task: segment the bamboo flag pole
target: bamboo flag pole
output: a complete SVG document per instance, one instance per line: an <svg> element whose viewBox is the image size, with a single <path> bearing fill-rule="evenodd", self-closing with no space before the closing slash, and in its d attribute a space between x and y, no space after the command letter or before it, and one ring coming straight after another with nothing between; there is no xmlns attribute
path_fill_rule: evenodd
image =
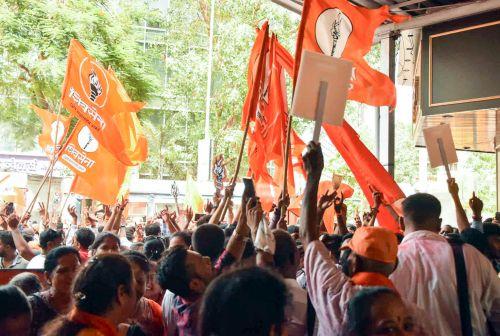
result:
<svg viewBox="0 0 500 336"><path fill-rule="evenodd" d="M51 164L55 161L55 157L58 151L58 147L59 139L58 140L59 132L59 127L60 119L61 107L62 105L60 101L59 103L56 122L56 129L54 143L54 150L51 156ZM48 187L46 208L48 213L50 214L50 200L51 188L53 173L53 169L50 170L49 178Z"/></svg>
<svg viewBox="0 0 500 336"><path fill-rule="evenodd" d="M285 147L284 168L283 193L283 197L286 197L287 193L287 189L288 169L288 164L290 148L291 127L293 118L290 110L288 117L287 127L286 142ZM286 215L287 207L284 203L281 210L281 215L282 217Z"/></svg>
<svg viewBox="0 0 500 336"><path fill-rule="evenodd" d="M49 175L52 171L59 157L64 150L68 144L70 139L71 139L74 132L78 123L77 123L69 135L59 151L58 151L56 156L55 158L50 164L32 200L30 204L26 209L24 214L23 217L27 214L31 213L32 210L41 190L47 179Z"/></svg>

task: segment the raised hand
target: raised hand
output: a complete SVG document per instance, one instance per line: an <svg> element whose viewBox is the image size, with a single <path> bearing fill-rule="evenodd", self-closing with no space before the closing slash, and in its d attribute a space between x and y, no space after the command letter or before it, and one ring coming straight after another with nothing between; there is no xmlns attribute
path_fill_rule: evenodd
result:
<svg viewBox="0 0 500 336"><path fill-rule="evenodd" d="M288 194L283 195L283 192L281 192L277 207L280 209L285 208L283 207L288 208L290 204L290 198ZM282 214L282 218L284 215L285 214Z"/></svg>
<svg viewBox="0 0 500 336"><path fill-rule="evenodd" d="M334 204L334 208L337 216L341 216L346 217L347 211L347 207L344 202L344 197L342 191L340 194L340 197L335 197Z"/></svg>
<svg viewBox="0 0 500 336"><path fill-rule="evenodd" d="M307 146L306 152L303 156L304 165L307 173L308 177L319 179L321 176L322 171L324 167L324 161L322 152L320 144L317 144L311 141Z"/></svg>
<svg viewBox="0 0 500 336"><path fill-rule="evenodd" d="M448 185L448 189L451 195L457 197L458 197L459 192L459 188L457 183L456 182L454 178L451 178L447 180Z"/></svg>
<svg viewBox="0 0 500 336"><path fill-rule="evenodd" d="M74 206L68 206L67 211L68 209L68 212L73 219L77 219L76 207Z"/></svg>
<svg viewBox="0 0 500 336"><path fill-rule="evenodd" d="M356 207L354 217L356 227L358 228L362 226L363 224L359 215L359 211Z"/></svg>
<svg viewBox="0 0 500 336"><path fill-rule="evenodd" d="M330 195L329 190L327 190L325 194L320 197L318 204L318 210L322 212L326 211L327 209L333 205L337 195L336 191L333 191Z"/></svg>
<svg viewBox="0 0 500 336"><path fill-rule="evenodd" d="M14 214L9 215L6 220L7 224L8 227L12 230L17 230L19 225L20 220L18 216L17 215L13 213Z"/></svg>
<svg viewBox="0 0 500 336"><path fill-rule="evenodd" d="M205 205L204 208L205 215L206 214L211 214L214 208L214 204L212 202L208 200Z"/></svg>
<svg viewBox="0 0 500 336"><path fill-rule="evenodd" d="M192 208L188 207L187 206L185 215L186 219L186 222L187 224L191 223L192 219L193 219L194 215Z"/></svg>
<svg viewBox="0 0 500 336"><path fill-rule="evenodd" d="M260 203L257 198L252 198L246 205L246 212L247 224L251 231L253 233L258 232L257 231L259 224L263 217L263 210Z"/></svg>
<svg viewBox="0 0 500 336"><path fill-rule="evenodd" d="M475 218L481 218L481 216L483 208L483 204L482 200L477 197L474 191L472 197L469 201L469 206L471 209Z"/></svg>

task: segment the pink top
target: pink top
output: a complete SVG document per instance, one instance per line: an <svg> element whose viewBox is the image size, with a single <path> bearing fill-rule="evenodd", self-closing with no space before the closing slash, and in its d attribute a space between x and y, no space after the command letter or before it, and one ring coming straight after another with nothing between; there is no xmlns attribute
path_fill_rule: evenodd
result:
<svg viewBox="0 0 500 336"><path fill-rule="evenodd" d="M399 262L398 268L390 277L401 295L409 301L426 310L436 323L440 335L460 335L461 331L456 276L452 249L445 238L436 233L428 231L416 231L405 236L399 248L398 256ZM473 334L478 335L488 335L486 320L487 316L495 327L496 333L500 333L500 281L490 261L470 245L464 243L463 248L468 278Z"/></svg>

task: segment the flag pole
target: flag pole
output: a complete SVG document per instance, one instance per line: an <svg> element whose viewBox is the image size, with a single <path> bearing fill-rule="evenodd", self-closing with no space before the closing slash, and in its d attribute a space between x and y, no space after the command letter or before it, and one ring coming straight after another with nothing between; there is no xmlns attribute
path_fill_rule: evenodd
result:
<svg viewBox="0 0 500 336"><path fill-rule="evenodd" d="M288 163L290 152L290 148L291 128L293 118L290 110L289 112L287 126L286 142L285 147L284 168L283 191L283 197L286 197L287 193L288 193L287 189L288 169ZM285 216L286 215L287 207L284 203L281 209L281 216Z"/></svg>
<svg viewBox="0 0 500 336"><path fill-rule="evenodd" d="M57 150L59 141L58 137L61 108L62 105L60 101L59 103L56 122L56 128L54 146L54 152L52 153L51 160L51 165L55 158L56 153L57 155ZM50 170L48 186L46 209L48 214L50 213L50 200L51 188L53 173L53 169Z"/></svg>
<svg viewBox="0 0 500 336"><path fill-rule="evenodd" d="M32 200L29 205L26 209L24 214L23 217L31 212L42 188L46 181L49 175L52 171L59 157L64 150L68 144L78 124L78 121L77 123L69 135L59 151L58 151L56 156L55 158L50 164Z"/></svg>

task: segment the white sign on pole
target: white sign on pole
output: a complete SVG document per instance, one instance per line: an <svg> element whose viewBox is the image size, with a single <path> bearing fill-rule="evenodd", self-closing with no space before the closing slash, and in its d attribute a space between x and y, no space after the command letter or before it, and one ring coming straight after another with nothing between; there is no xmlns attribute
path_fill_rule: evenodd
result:
<svg viewBox="0 0 500 336"><path fill-rule="evenodd" d="M441 124L441 125L430 127L423 130L424 138L428 153L430 164L433 169L439 166L444 166L447 172L448 178L452 177L449 171L449 164L458 162L458 159L453 140L451 130L449 124Z"/></svg>
<svg viewBox="0 0 500 336"><path fill-rule="evenodd" d="M317 142L321 125L323 121L333 125L342 125L345 107L352 70L352 62L318 53L305 50L303 50L301 62L292 104L292 115L316 121L315 129L313 140Z"/></svg>

